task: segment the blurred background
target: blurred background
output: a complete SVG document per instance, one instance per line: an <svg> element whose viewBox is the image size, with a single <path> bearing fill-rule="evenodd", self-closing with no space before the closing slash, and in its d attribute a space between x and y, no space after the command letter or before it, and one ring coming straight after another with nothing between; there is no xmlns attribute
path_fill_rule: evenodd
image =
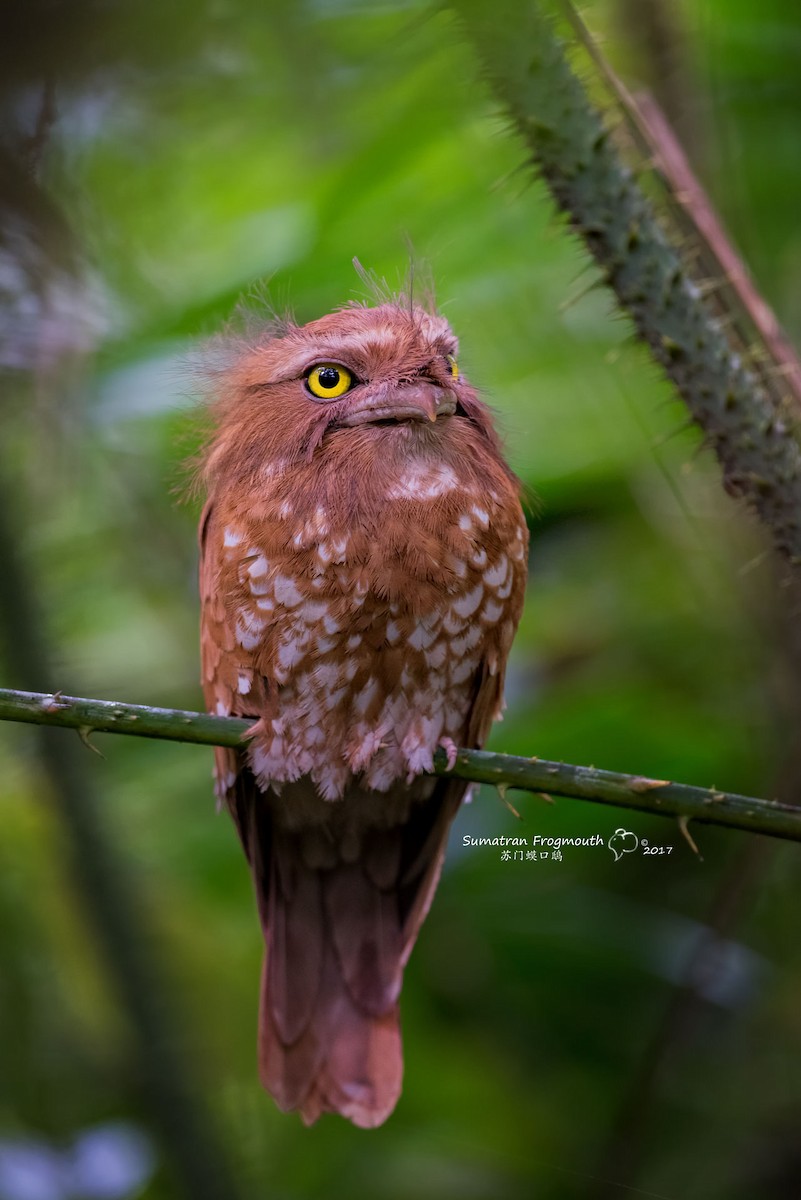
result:
<svg viewBox="0 0 801 1200"><path fill-rule="evenodd" d="M507 716L491 737L494 748L799 801L797 602L755 523L721 491L717 466L619 315L528 169L451 16L419 0L189 0L121 2L3 4L0 154L0 581L5 685L192 709L199 706L194 502L180 502L183 460L194 450L192 353L265 280L272 303L306 321L365 293L350 259L401 285L411 254L429 268L441 307L461 339L460 367L496 407L512 463L532 495L529 601L510 664ZM660 1196L672 1200L796 1200L801 1193L801 939L798 935L799 847L696 825L697 858L674 822L572 801L510 795L521 820L485 789L457 821L441 887L406 974L403 1007L407 1077L398 1110L382 1129L366 1133L330 1116L311 1129L278 1112L256 1081L255 1037L261 945L247 871L230 820L214 812L208 749L98 735L99 758L68 733L0 724L0 1200L195 1196L453 1198ZM763 292L797 342L801 331L801 13L779 0L602 0L583 13L628 86L651 88L665 107ZM463 834L609 838L620 827L671 851L651 856L565 846L561 858L502 861L499 849L462 847Z"/></svg>

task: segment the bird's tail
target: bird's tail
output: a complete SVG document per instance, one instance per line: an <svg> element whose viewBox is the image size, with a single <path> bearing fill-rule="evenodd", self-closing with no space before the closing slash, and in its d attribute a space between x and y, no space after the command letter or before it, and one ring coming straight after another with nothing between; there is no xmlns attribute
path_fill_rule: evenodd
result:
<svg viewBox="0 0 801 1200"><path fill-rule="evenodd" d="M411 804L404 823L354 832L353 821L345 825L350 800L324 803L332 824L301 830L286 829L252 779L249 789L238 788L235 814L253 872L266 946L261 988L259 1028L259 1064L262 1083L283 1110L298 1110L306 1123L312 1123L324 1112L337 1112L362 1128L380 1125L392 1112L400 1093L403 1070L398 1001L404 967L434 893L441 868L449 827L465 789L457 781L437 781L432 795ZM387 796L371 795L373 811L386 811ZM434 781L419 781L430 789Z"/></svg>

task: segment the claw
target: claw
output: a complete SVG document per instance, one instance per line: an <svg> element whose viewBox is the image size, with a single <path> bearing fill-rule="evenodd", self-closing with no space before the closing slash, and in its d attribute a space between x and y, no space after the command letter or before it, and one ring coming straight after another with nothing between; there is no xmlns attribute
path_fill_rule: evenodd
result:
<svg viewBox="0 0 801 1200"><path fill-rule="evenodd" d="M442 737L437 745L445 751L447 760L447 770L452 771L456 763L457 759L458 748L455 742L449 737Z"/></svg>

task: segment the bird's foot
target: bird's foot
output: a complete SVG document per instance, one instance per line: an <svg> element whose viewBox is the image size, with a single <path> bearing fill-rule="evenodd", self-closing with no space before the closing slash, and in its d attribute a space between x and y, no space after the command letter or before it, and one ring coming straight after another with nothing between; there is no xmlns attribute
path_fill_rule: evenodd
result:
<svg viewBox="0 0 801 1200"><path fill-rule="evenodd" d="M452 771L456 763L458 750L456 743L449 737L443 737L438 741L438 746L444 750L446 754L447 764L447 770Z"/></svg>

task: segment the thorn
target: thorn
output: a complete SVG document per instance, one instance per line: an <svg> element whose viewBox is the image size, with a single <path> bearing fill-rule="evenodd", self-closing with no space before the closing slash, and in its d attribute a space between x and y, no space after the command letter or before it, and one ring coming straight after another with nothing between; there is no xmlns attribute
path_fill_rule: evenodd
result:
<svg viewBox="0 0 801 1200"><path fill-rule="evenodd" d="M506 796L507 791L510 785L504 782L502 782L495 785L500 799L505 806L518 820L522 821L522 816L507 799Z"/></svg>
<svg viewBox="0 0 801 1200"><path fill-rule="evenodd" d="M689 831L688 825L690 818L685 814L678 816L678 825L681 832L691 849L700 861L704 861L697 846Z"/></svg>
<svg viewBox="0 0 801 1200"><path fill-rule="evenodd" d="M737 574L741 577L747 576L750 572L759 567L767 560L772 553L772 548L766 548L764 551L754 557L739 568Z"/></svg>
<svg viewBox="0 0 801 1200"><path fill-rule="evenodd" d="M105 759L105 757L98 747L93 744L90 740L90 735L95 731L93 726L89 725L84 725L77 728L77 732L80 739L85 746L100 757Z"/></svg>
<svg viewBox="0 0 801 1200"><path fill-rule="evenodd" d="M654 438L651 444L651 449L655 450L660 448L673 438L682 434L688 430L697 428L696 421L691 416L685 420L683 420L674 428Z"/></svg>
<svg viewBox="0 0 801 1200"><path fill-rule="evenodd" d="M70 708L70 704L62 700L62 693L60 690L44 698L40 704L44 712L56 712L61 710Z"/></svg>
<svg viewBox="0 0 801 1200"><path fill-rule="evenodd" d="M633 777L630 783L630 789L636 793L644 793L650 790L669 786L671 781L647 778L641 776Z"/></svg>
<svg viewBox="0 0 801 1200"><path fill-rule="evenodd" d="M588 295L596 290L600 290L604 287L605 281L601 278L594 278L588 283L575 290L572 294L560 302L558 309L559 313L565 313L570 309L574 307Z"/></svg>

